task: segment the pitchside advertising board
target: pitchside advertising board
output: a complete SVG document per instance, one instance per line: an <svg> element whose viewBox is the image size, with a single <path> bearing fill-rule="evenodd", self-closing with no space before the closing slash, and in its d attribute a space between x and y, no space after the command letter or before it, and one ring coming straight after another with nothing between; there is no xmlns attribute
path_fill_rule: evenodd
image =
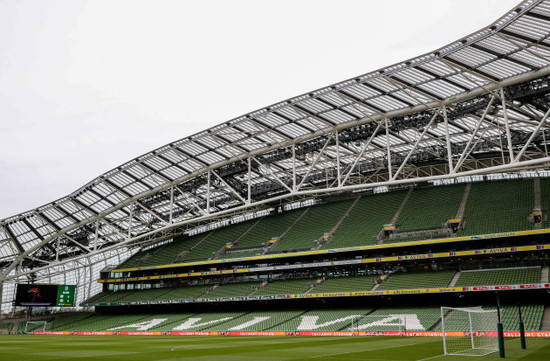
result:
<svg viewBox="0 0 550 361"><path fill-rule="evenodd" d="M75 307L75 295L76 285L40 284L18 284L16 293L15 306L36 307Z"/></svg>

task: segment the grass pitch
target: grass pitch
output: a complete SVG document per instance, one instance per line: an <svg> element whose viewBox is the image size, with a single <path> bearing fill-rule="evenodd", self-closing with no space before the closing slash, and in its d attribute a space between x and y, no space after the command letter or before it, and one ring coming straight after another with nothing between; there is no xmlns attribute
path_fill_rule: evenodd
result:
<svg viewBox="0 0 550 361"><path fill-rule="evenodd" d="M188 360L211 361L225 360L254 361L315 360L324 361L335 360L436 361L472 360L472 357L443 356L442 340L438 338L424 337L289 337L171 336L64 336L42 335L0 335L0 360L12 361L37 360L78 360L87 361L98 360L137 361L146 360L165 361ZM528 350L521 350L517 339L507 339L506 344L506 360L550 361L550 340L542 339L527 339ZM498 352L482 358L484 360L499 360Z"/></svg>

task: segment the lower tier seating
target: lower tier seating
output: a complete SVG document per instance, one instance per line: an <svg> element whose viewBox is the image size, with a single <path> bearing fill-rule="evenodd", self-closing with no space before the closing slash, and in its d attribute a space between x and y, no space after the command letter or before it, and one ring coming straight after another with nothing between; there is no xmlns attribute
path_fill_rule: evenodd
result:
<svg viewBox="0 0 550 361"><path fill-rule="evenodd" d="M416 288L428 288L447 287L451 281L456 271L439 271L437 272L405 273L394 273L385 281L378 286L377 290L413 289Z"/></svg>
<svg viewBox="0 0 550 361"><path fill-rule="evenodd" d="M105 315L86 313L61 317L49 321L48 329L54 331L250 331L358 331L429 331L441 329L441 312L439 307L402 307L398 308L381 308L374 310L370 308L337 308L305 310L237 311L190 313L127 314ZM527 331L539 331L545 306L539 304L523 305L522 312ZM518 331L518 315L516 306L504 305L502 309L503 326L506 331ZM446 317L446 329L460 331L467 330L466 318ZM26 323L20 322L20 327L22 332ZM484 309L494 309L494 306L485 306Z"/></svg>
<svg viewBox="0 0 550 361"><path fill-rule="evenodd" d="M537 283L540 281L541 275L541 267L527 267L525 268L516 268L496 269L486 270L462 271L456 283L456 287L469 286L502 285L506 284Z"/></svg>

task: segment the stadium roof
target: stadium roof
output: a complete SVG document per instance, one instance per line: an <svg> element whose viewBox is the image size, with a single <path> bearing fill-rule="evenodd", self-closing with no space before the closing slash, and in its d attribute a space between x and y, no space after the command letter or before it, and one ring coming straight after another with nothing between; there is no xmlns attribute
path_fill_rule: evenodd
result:
<svg viewBox="0 0 550 361"><path fill-rule="evenodd" d="M329 192L335 192L418 181L451 178L460 176L547 166L548 107L547 96L550 92L550 2L527 0L489 26L433 52L265 107L142 155L100 176L68 196L33 210L0 221L0 263L5 268L0 280L17 267L45 267L79 256L95 254L169 231L173 228L268 206L276 201Z"/></svg>

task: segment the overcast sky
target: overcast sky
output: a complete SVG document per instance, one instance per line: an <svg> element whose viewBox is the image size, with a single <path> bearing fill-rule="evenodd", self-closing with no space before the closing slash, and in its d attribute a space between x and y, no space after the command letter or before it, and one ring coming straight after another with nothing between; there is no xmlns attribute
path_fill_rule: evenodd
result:
<svg viewBox="0 0 550 361"><path fill-rule="evenodd" d="M518 0L482 0L304 1L243 1L37 0L0 0L0 219L32 209L67 195L103 173L155 148L276 102L402 61L436 49L490 24L515 6Z"/></svg>

